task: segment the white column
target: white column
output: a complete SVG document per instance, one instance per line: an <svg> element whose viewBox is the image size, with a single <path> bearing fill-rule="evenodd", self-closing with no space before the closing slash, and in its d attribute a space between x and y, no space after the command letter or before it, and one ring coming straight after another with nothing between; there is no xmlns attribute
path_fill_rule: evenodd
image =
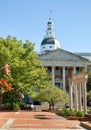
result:
<svg viewBox="0 0 91 130"><path fill-rule="evenodd" d="M56 67L52 66L52 85L55 86L55 68Z"/></svg>
<svg viewBox="0 0 91 130"><path fill-rule="evenodd" d="M79 101L78 99L79 103L79 108L81 111L82 107L82 96L81 98L82 92L81 87L81 83L80 81L78 88L79 86L78 91L78 97Z"/></svg>
<svg viewBox="0 0 91 130"><path fill-rule="evenodd" d="M73 74L76 74L76 66L74 66L73 69Z"/></svg>
<svg viewBox="0 0 91 130"><path fill-rule="evenodd" d="M87 66L84 67L84 72L87 72Z"/></svg>
<svg viewBox="0 0 91 130"><path fill-rule="evenodd" d="M86 84L86 80L84 80L83 83L83 105L84 113L87 114L87 97Z"/></svg>
<svg viewBox="0 0 91 130"><path fill-rule="evenodd" d="M72 87L73 91L73 98L72 96L73 100L73 104L75 107L75 97L76 99L75 94L75 83L73 83L73 89ZM73 66L73 70L72 74L76 74L76 66Z"/></svg>
<svg viewBox="0 0 91 130"><path fill-rule="evenodd" d="M70 85L70 109L74 108L73 107L73 90L72 92L73 88L72 90L73 84L72 82Z"/></svg>
<svg viewBox="0 0 91 130"><path fill-rule="evenodd" d="M63 66L63 90L66 91L65 80L65 66Z"/></svg>
<svg viewBox="0 0 91 130"><path fill-rule="evenodd" d="M75 104L75 108L77 112L78 110L78 95L77 88L77 84L74 84L74 92Z"/></svg>
<svg viewBox="0 0 91 130"><path fill-rule="evenodd" d="M63 81L63 80L64 79L60 78L60 89L62 89L63 85L62 87Z"/></svg>

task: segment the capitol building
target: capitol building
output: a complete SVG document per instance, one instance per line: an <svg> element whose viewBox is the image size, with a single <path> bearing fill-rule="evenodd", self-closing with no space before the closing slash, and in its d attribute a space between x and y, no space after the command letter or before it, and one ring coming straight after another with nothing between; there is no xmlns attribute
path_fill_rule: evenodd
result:
<svg viewBox="0 0 91 130"><path fill-rule="evenodd" d="M69 91L68 79L72 77L72 74L76 74L80 72L89 71L91 71L91 53L73 53L63 49L60 47L60 43L57 39L54 32L53 23L52 18L50 17L47 23L47 27L46 34L43 39L40 46L41 50L41 54L39 54L39 60L43 61L42 62L42 67L46 68L48 73L51 74L52 74L52 85L60 88L67 92L68 91Z"/></svg>

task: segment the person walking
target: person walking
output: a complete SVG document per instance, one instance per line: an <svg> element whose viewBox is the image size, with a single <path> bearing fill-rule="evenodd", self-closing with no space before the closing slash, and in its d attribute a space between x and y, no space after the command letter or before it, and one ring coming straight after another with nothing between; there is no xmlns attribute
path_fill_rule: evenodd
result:
<svg viewBox="0 0 91 130"><path fill-rule="evenodd" d="M34 106L35 105L31 104L31 110L34 110Z"/></svg>

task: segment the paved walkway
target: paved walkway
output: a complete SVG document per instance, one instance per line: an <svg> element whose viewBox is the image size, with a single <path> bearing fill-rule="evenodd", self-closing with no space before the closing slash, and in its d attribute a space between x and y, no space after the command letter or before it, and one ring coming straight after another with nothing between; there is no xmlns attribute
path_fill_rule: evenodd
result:
<svg viewBox="0 0 91 130"><path fill-rule="evenodd" d="M85 129L79 126L80 122L78 121L67 120L58 116L53 113L45 112L35 112L27 111L29 112L22 111L20 112L0 112L0 130L59 130L66 129L64 130L69 129L73 130L71 129L75 130L74 129L78 130Z"/></svg>

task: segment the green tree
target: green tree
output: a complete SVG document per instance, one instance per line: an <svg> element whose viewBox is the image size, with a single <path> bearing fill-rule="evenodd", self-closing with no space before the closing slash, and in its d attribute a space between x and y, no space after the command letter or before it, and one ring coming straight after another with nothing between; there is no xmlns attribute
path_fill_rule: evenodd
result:
<svg viewBox="0 0 91 130"><path fill-rule="evenodd" d="M87 94L87 100L90 101L91 101L91 89Z"/></svg>
<svg viewBox="0 0 91 130"><path fill-rule="evenodd" d="M38 59L38 55L34 52L34 44L33 44L28 40L27 40L24 42L20 41L22 40L17 40L16 37L14 37L8 36L6 39L0 38L0 79L5 79L10 83L11 83L13 88L12 93L10 93L12 96L9 97L16 97L16 96L13 95L17 93L18 95L20 92L23 93L31 94L33 92L31 91L36 91L38 89L43 88L47 85L46 81L48 80L46 70L43 68L41 68L41 63ZM10 75L6 75L4 70L3 67L7 64L9 64L11 68L11 73ZM14 101L17 101L19 99L17 98L17 100L15 99Z"/></svg>
<svg viewBox="0 0 91 130"><path fill-rule="evenodd" d="M58 88L55 86L49 86L51 85L47 86L48 87L44 89L40 89L42 90L38 93L36 93L32 94L32 97L36 100L42 102L48 102L49 104L49 109L53 109L52 108L54 109L55 104L58 103L64 103L62 104L69 102L69 98L68 94L59 88Z"/></svg>
<svg viewBox="0 0 91 130"><path fill-rule="evenodd" d="M91 72L89 72L88 75L87 88L88 93L90 90L91 92Z"/></svg>

